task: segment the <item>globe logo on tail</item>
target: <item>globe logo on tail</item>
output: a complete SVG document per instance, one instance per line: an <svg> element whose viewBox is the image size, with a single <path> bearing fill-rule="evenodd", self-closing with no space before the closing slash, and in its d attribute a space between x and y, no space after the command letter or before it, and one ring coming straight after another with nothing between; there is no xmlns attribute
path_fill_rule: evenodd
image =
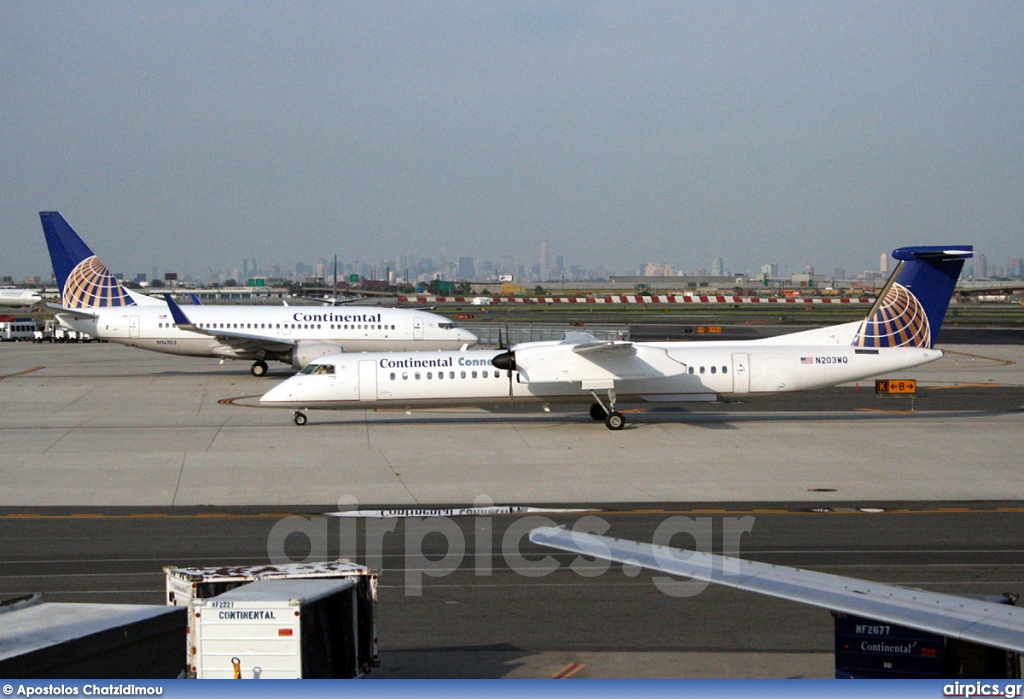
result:
<svg viewBox="0 0 1024 699"><path fill-rule="evenodd" d="M893 283L877 307L863 322L853 344L859 347L902 347L906 346L931 348L931 337L930 324L924 308L918 299L905 287L897 283Z"/></svg>
<svg viewBox="0 0 1024 699"><path fill-rule="evenodd" d="M64 308L84 308L107 307L135 305L118 281L95 255L85 259L76 266L68 276L62 298Z"/></svg>

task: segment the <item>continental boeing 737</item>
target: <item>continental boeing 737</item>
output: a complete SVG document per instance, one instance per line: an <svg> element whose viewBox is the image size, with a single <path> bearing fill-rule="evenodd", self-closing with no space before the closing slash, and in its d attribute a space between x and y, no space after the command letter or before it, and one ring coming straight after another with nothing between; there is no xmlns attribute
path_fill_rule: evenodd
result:
<svg viewBox="0 0 1024 699"><path fill-rule="evenodd" d="M57 211L39 213L55 273L60 286L61 304L49 304L63 324L96 338L163 353L253 361L250 373L260 377L268 371L268 361L284 362L299 370L318 357L345 352L435 350L453 350L477 343L476 336L438 315L420 310L379 308L241 305L206 305L190 307L190 324L186 330L175 323L167 302L125 289Z"/></svg>
<svg viewBox="0 0 1024 699"><path fill-rule="evenodd" d="M0 288L0 306L12 306L21 307L34 305L39 303L43 300L40 291L31 289Z"/></svg>
<svg viewBox="0 0 1024 699"><path fill-rule="evenodd" d="M617 402L637 403L727 399L823 388L922 365L943 356L934 346L964 260L972 256L972 246L906 247L892 252L900 262L866 317L859 321L759 340L731 342L655 342L603 341L585 333L569 332L562 341L520 343L507 350L322 356L262 396L261 405L295 408L295 423L306 424L305 409L334 409L401 408L508 403L591 402L590 415L615 431L623 428L626 418L616 410Z"/></svg>

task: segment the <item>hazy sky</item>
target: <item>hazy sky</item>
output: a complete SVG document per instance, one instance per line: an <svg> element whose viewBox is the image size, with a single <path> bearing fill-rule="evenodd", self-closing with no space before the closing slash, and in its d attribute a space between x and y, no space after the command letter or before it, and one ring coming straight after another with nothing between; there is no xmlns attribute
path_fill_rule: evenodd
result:
<svg viewBox="0 0 1024 699"><path fill-rule="evenodd" d="M239 267L242 256L287 264L335 255L346 262L406 254L537 261L542 240L568 263L624 271L651 260L694 270L721 256L730 270L754 272L767 261L795 269L811 262L819 271L877 269L879 254L905 244L972 243L995 264L1024 254L1024 2L1001 2L641 2L55 2L4 0L0 16L0 274L49 274L50 266L37 211L59 209L112 270L129 274L153 268L205 276L208 269Z"/></svg>

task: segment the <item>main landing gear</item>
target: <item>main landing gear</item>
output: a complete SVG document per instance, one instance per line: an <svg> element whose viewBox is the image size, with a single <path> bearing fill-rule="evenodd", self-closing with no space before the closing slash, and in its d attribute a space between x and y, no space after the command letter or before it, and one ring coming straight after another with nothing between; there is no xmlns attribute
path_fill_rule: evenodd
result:
<svg viewBox="0 0 1024 699"><path fill-rule="evenodd" d="M302 426L306 425L307 421L307 417L304 413L300 411L296 411L293 415L293 419L294 423L298 426Z"/></svg>
<svg viewBox="0 0 1024 699"><path fill-rule="evenodd" d="M250 369L251 373L254 377L260 377L265 376L268 370L268 366L266 362L262 360L256 360Z"/></svg>
<svg viewBox="0 0 1024 699"><path fill-rule="evenodd" d="M592 390L591 392L597 403L591 406L590 411L591 418L596 421L604 420L607 428L614 431L623 429L625 422L625 417L620 413L615 410L615 405L616 397L614 389L608 389L608 406L606 407L596 393Z"/></svg>

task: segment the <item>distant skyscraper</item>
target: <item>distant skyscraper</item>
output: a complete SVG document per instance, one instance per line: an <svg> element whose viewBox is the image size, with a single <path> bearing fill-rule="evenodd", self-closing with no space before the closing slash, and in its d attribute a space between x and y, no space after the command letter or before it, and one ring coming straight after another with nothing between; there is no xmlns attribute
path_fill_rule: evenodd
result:
<svg viewBox="0 0 1024 699"><path fill-rule="evenodd" d="M778 278L778 263L769 263L762 266L761 270L762 274L766 275L770 278Z"/></svg>
<svg viewBox="0 0 1024 699"><path fill-rule="evenodd" d="M711 270L711 276L724 276L724 262L722 258L718 256L713 262Z"/></svg>
<svg viewBox="0 0 1024 699"><path fill-rule="evenodd" d="M976 254L975 257L974 268L975 272L974 276L977 278L988 278L989 274L986 255L982 254Z"/></svg>
<svg viewBox="0 0 1024 699"><path fill-rule="evenodd" d="M889 270L888 271L888 266L889 258L888 254L883 253L880 257L880 261L879 270L881 274L887 274Z"/></svg>
<svg viewBox="0 0 1024 699"><path fill-rule="evenodd" d="M512 275L517 274L515 258L511 255L502 255L500 263L500 273L508 275Z"/></svg>
<svg viewBox="0 0 1024 699"><path fill-rule="evenodd" d="M539 263L540 269L540 276L543 281L550 277L550 259L547 239L545 239L541 246L541 254Z"/></svg>
<svg viewBox="0 0 1024 699"><path fill-rule="evenodd" d="M833 275L833 278L839 280L846 280L846 272L845 268L835 268Z"/></svg>
<svg viewBox="0 0 1024 699"><path fill-rule="evenodd" d="M474 258L470 257L460 257L458 261L457 275L456 275L459 280L471 280L475 278Z"/></svg>

